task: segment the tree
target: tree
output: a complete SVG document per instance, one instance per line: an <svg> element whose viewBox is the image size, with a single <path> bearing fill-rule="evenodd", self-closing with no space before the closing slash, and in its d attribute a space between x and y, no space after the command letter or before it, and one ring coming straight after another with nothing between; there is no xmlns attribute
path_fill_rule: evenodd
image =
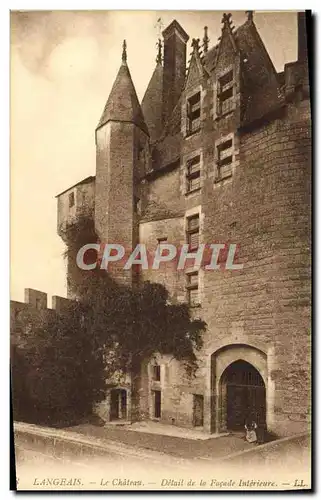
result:
<svg viewBox="0 0 321 500"><path fill-rule="evenodd" d="M77 293L78 300L74 301L60 314L53 312L30 317L30 312L23 313L16 327L18 341L15 346L12 365L14 393L21 396L22 379L24 384L25 402L24 418L34 421L64 421L89 414L94 404L105 398L106 382L117 372L128 372L138 375L142 361L148 359L155 353L170 354L183 363L191 377L198 367L195 352L202 347L202 333L206 327L205 321L192 319L189 307L185 304L173 304L165 287L148 281L132 289L116 284L109 274L98 267L90 272L78 269L69 276L71 286ZM95 239L92 222L82 219L77 227L66 228L67 252L68 259L75 259L77 251L84 243L83 238L90 236L90 242Z"/></svg>
<svg viewBox="0 0 321 500"><path fill-rule="evenodd" d="M103 377L104 363L102 349L97 348L94 338L90 337L81 326L81 311L77 303L71 303L63 315L57 314L43 314L38 320L33 322L30 330L24 314L20 318L20 323L25 326L26 332L23 341L15 345L12 357L13 390L14 400L14 408L19 408L19 413L24 420L35 421L39 423L67 422L90 413L93 403L102 399L105 393L105 381ZM22 386L25 394L23 408L21 404L21 392Z"/></svg>

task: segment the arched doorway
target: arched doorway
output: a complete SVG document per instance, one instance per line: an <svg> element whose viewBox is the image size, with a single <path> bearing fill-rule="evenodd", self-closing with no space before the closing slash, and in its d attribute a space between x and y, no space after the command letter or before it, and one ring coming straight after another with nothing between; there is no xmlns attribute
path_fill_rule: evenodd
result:
<svg viewBox="0 0 321 500"><path fill-rule="evenodd" d="M259 425L265 426L266 422L266 391L263 379L257 369L249 363L243 360L239 359L228 366L222 374L220 384L221 410L222 410L221 421L224 427L228 430L237 430L244 429L245 419L251 415Z"/></svg>

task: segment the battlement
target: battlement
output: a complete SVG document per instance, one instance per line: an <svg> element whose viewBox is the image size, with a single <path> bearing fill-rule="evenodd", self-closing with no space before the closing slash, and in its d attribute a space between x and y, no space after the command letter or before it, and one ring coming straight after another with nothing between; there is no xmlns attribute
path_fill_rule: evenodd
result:
<svg viewBox="0 0 321 500"><path fill-rule="evenodd" d="M52 296L52 306L50 309L48 306L48 297L47 293L37 290L30 288L25 288L24 293L25 298L24 302L12 300L10 302L12 308L15 309L30 307L34 309L41 310L53 310L60 314L64 309L71 301L70 299L56 295Z"/></svg>
<svg viewBox="0 0 321 500"><path fill-rule="evenodd" d="M10 328L13 341L17 341L17 328L19 324L20 329L32 331L32 325L41 315L62 314L71 301L72 300L59 296L52 296L52 307L48 308L48 295L44 292L29 288L25 288L25 301L23 302L12 300L10 302Z"/></svg>

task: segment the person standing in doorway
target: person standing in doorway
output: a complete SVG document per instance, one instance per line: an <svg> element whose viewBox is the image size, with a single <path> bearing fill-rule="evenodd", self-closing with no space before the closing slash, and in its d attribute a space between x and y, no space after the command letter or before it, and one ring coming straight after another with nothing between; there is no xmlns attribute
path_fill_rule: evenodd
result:
<svg viewBox="0 0 321 500"><path fill-rule="evenodd" d="M250 417L246 419L245 425L245 429L246 433L245 438L249 443L256 443L257 441L257 427L258 427L255 421L252 417Z"/></svg>

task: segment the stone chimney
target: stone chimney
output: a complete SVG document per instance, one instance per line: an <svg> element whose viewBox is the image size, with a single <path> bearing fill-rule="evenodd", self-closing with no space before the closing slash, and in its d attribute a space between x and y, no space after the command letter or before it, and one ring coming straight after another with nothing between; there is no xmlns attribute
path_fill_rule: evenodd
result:
<svg viewBox="0 0 321 500"><path fill-rule="evenodd" d="M308 58L307 40L306 23L306 16L305 12L298 12L297 18L298 34L298 61L306 61Z"/></svg>
<svg viewBox="0 0 321 500"><path fill-rule="evenodd" d="M164 57L163 80L163 111L162 116L163 120L163 124L165 124L169 118L178 100L184 85L186 68L186 44L189 38L187 34L175 19L163 32L164 44Z"/></svg>

